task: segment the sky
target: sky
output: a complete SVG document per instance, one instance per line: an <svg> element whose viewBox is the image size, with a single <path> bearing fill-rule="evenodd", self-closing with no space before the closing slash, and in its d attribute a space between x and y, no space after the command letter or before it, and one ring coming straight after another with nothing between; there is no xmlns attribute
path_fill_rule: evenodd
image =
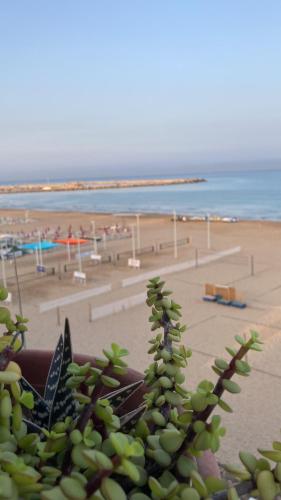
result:
<svg viewBox="0 0 281 500"><path fill-rule="evenodd" d="M252 165L273 162L281 166L281 64L281 0L79 0L50 0L43 2L36 0L0 0L0 180L66 177L70 178L176 172L190 168L199 172L203 167L215 168L220 165Z"/></svg>

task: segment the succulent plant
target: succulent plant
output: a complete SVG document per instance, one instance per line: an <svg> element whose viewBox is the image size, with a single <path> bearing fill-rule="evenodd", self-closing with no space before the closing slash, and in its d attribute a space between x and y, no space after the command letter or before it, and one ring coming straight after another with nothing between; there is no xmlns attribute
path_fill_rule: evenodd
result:
<svg viewBox="0 0 281 500"><path fill-rule="evenodd" d="M128 369L124 358L129 352L113 342L110 349L104 349L102 358L95 358L95 364L79 365L73 361L69 323L65 323L64 335L60 337L51 363L43 397L22 376L19 365L13 360L23 341L20 336L26 329L26 319L17 316L14 322L7 308L0 308L0 321L5 327L4 340L0 345L0 499L82 500L88 498L95 500L129 500L166 499L177 500L224 499L233 500L246 492L265 500L273 500L281 489L281 442L274 442L272 451L260 450L262 459L245 452L239 454L243 467L227 466L227 470L240 481L237 487L218 477L202 478L197 460L206 449L216 453L225 432L219 415L213 413L217 406L228 412L233 411L223 398L224 391L234 394L240 392L240 386L232 379L233 375L249 376L250 366L244 358L249 350L261 351L261 342L257 333L252 331L248 340L236 335L237 348L226 348L229 359L215 358L213 369L218 377L216 384L206 380L201 381L195 390L185 387L184 371L192 352L181 343L185 327L181 322L181 307L171 299L171 292L165 289L165 284L158 277L148 281L147 304L151 309L151 330L156 333L150 341L149 352L154 359L145 372L144 380L126 386L119 384ZM139 393L140 404L130 412L127 408L128 398ZM0 289L0 299L5 299L5 291ZM147 391L143 395L144 383Z"/></svg>

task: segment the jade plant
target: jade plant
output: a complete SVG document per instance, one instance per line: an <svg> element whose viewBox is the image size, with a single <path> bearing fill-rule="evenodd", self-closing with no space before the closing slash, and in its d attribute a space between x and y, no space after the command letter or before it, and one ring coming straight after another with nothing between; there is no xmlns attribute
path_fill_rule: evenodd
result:
<svg viewBox="0 0 281 500"><path fill-rule="evenodd" d="M192 353L181 343L186 327L181 324L181 307L171 299L171 292L165 288L164 282L157 277L148 282L147 304L151 309L150 323L153 334L149 350L154 359L145 372L144 380L127 385L122 384L122 378L127 372L126 356L129 352L114 342L92 366L90 362L83 365L73 363L69 324L66 319L64 333L59 339L51 364L43 396L39 394L23 376L15 354L23 346L27 320L17 315L14 320L6 306L0 307L0 324L4 331L0 343L0 499L82 500L88 498L95 500L152 500L164 499L179 500L222 499L235 500L245 494L265 500L277 498L281 491L281 442L274 441L272 450L259 450L261 457L257 458L246 452L240 452L242 467L226 466L227 471L239 480L237 485L222 478L201 476L198 458L207 450L216 453L225 432L219 415L213 414L217 406L227 412L233 411L224 398L224 393L240 393L240 386L231 378L235 375L247 377L251 369L245 357L249 350L261 351L261 342L256 332L251 332L248 340L236 335L237 348L226 347L229 359L215 358L213 369L217 376L217 383L202 380L195 390L185 386L184 370ZM132 409L127 404L133 396L138 405ZM0 288L0 300L6 300L7 291Z"/></svg>

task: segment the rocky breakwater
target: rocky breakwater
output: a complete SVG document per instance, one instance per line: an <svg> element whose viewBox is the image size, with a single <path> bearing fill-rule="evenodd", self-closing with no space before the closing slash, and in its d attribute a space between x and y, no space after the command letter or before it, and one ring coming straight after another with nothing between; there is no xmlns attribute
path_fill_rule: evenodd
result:
<svg viewBox="0 0 281 500"><path fill-rule="evenodd" d="M24 184L4 185L0 185L0 194L24 193L41 192L64 191L73 191L94 190L105 189L126 188L173 185L184 184L191 184L195 183L206 182L206 179L202 178L178 178L176 179L148 179L126 180L95 181L77 181L61 183L37 184Z"/></svg>

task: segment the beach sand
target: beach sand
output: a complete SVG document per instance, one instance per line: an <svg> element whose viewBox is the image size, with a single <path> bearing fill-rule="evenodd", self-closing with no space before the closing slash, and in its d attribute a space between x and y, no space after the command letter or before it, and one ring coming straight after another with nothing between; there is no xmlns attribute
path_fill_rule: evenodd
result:
<svg viewBox="0 0 281 500"><path fill-rule="evenodd" d="M65 316L70 319L74 351L96 355L102 354L102 349L114 341L129 349L128 363L133 368L142 372L151 358L147 353L147 342L151 336L148 320L149 308L143 303L93 321L89 321L90 311L100 313L102 307L107 306L107 312L116 306L111 304L142 294L145 290L146 280L122 288L122 280L139 276L150 271L157 275L158 269L208 256L241 245L240 252L197 267L169 273L164 276L167 286L174 291L175 300L183 306L183 321L189 326L184 338L185 344L194 350L186 374L186 386L193 390L203 377L215 380L211 367L215 357L228 356L223 352L226 345L235 345L234 334L248 334L251 329L259 331L264 339L264 348L262 353L251 352L249 357L253 370L249 378L235 377L243 389L240 395L225 394L225 400L232 406L234 413L230 415L219 411L228 432L222 442L218 457L223 461L238 462L238 450L256 451L257 446L265 448L270 446L272 440L280 438L281 400L280 396L281 312L281 223L242 221L234 224L218 222L211 223L211 249L207 249L207 226L205 222L177 222L177 239L190 237L190 244L179 246L177 260L174 256L173 239L174 229L171 217L156 215L140 216L140 247L170 242L170 246L156 253L146 253L140 256L141 269L128 268L126 255L116 262L95 265L88 260L81 264L87 275L87 285L73 283L73 271L78 269L78 261L72 260L68 273L63 271L64 264L68 264L65 248L59 254L49 253L43 255L44 264L49 268L55 267L55 276L36 275L34 255L17 259L23 309L24 315L30 318L27 344L29 348L54 349ZM44 230L46 226L56 228L59 224L65 232L70 223L76 233L81 225L89 230L94 219L96 228L117 223L129 227L136 219L132 217L116 217L108 214L70 213L29 211L30 223L0 225L0 233L23 231ZM238 294L249 306L243 310L203 302L202 298L205 282L235 286ZM39 312L42 304L88 290L95 289L111 284L111 291L61 307L58 312L56 308L43 313ZM108 242L106 249L99 243L99 252L105 256L114 256L119 252L132 251L132 240L127 238ZM8 284L13 296L12 310L18 312L18 300L13 263L6 263ZM0 217L24 217L23 211L0 211Z"/></svg>

